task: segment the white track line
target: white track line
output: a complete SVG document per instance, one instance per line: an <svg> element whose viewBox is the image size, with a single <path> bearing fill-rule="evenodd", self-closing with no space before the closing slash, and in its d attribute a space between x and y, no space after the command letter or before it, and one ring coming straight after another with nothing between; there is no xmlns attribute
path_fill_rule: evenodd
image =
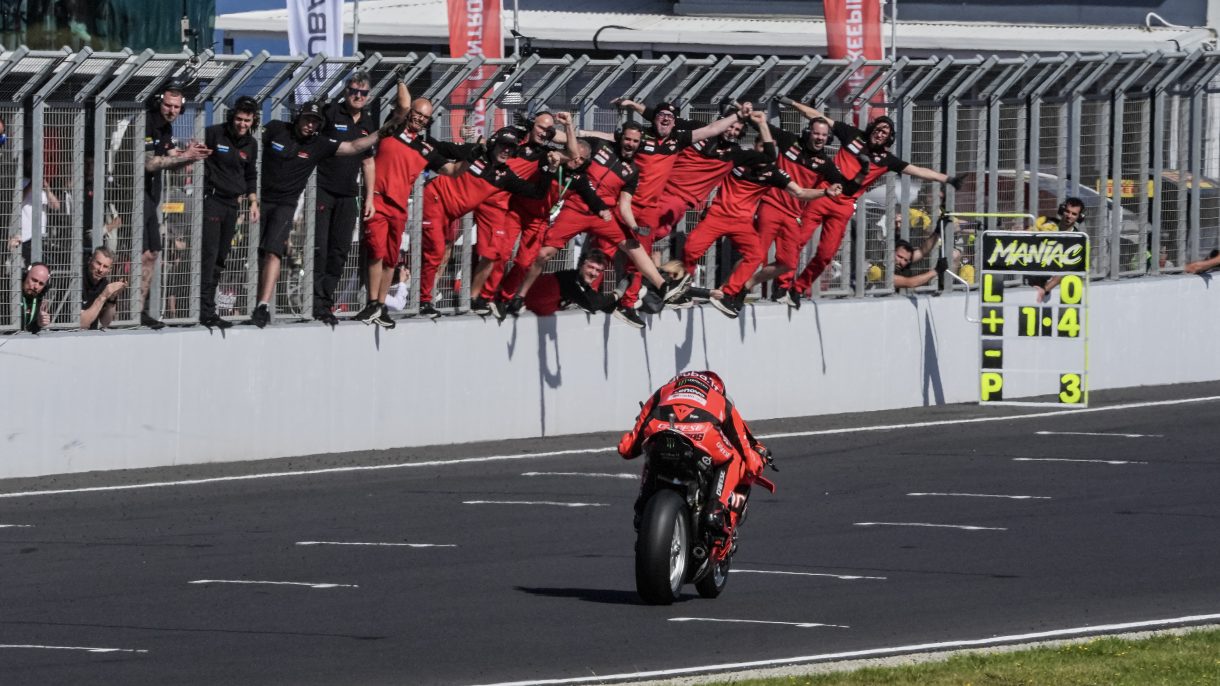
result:
<svg viewBox="0 0 1220 686"><path fill-rule="evenodd" d="M1037 431L1035 435L1057 435L1080 436L1103 437L1143 438L1163 438L1163 434L1140 434L1118 433L1094 432L1068 432L1046 431Z"/></svg>
<svg viewBox="0 0 1220 686"><path fill-rule="evenodd" d="M1220 621L1220 614L1208 614L1165 619L1080 627L1012 635L931 643L925 643L745 662L715 664L690 667L615 674L495 683L481 686L557 686L567 684L621 682L674 677L715 672L736 671L799 664L853 659L922 652L947 650L1039 641L1086 635L1127 632L1188 624Z"/></svg>
<svg viewBox="0 0 1220 686"><path fill-rule="evenodd" d="M856 522L854 526L881 526L914 527L949 528L973 531L991 530L992 531L1006 531L1008 528L1000 527L989 527L970 525L958 525L927 523L901 522Z"/></svg>
<svg viewBox="0 0 1220 686"><path fill-rule="evenodd" d="M845 575L825 573L798 572L790 571L760 570L732 568L730 574L748 573L803 576L822 577L834 578L844 580L887 580L887 577L852 575Z"/></svg>
<svg viewBox="0 0 1220 686"><path fill-rule="evenodd" d="M96 647L64 646L19 644L0 644L0 649L30 649L82 651L94 653L113 653L117 652L134 653L148 653L149 651L145 649L108 648Z"/></svg>
<svg viewBox="0 0 1220 686"><path fill-rule="evenodd" d="M34 525L22 524L0 524L0 528L33 528Z"/></svg>
<svg viewBox="0 0 1220 686"><path fill-rule="evenodd" d="M598 473L576 472L524 472L521 476L532 477L541 476L584 477L611 478L630 480L639 480L641 476L637 473Z"/></svg>
<svg viewBox="0 0 1220 686"><path fill-rule="evenodd" d="M456 544L407 543L393 542L346 542L324 541L299 541L294 544L300 546L373 546L422 548L444 547L449 548L457 547Z"/></svg>
<svg viewBox="0 0 1220 686"><path fill-rule="evenodd" d="M1149 462L1139 461L1115 460L1085 459L1059 458L1023 458L1019 457L1012 460L1017 461L1038 461L1061 462L1090 463L1096 463L1114 465L1147 464Z"/></svg>
<svg viewBox="0 0 1220 686"><path fill-rule="evenodd" d="M0 493L0 499L37 496L184 486L237 481L384 470L447 466L610 452L617 448L607 447L477 457L375 465L365 465L270 473L239 475L188 480L63 489ZM982 423L1056 417L1078 414L1116 411L1216 401L1220 396L1207 396L1195 398L1122 404L1109 406L1003 416L845 428L758 435L759 440L780 438L803 437L911 429L960 424Z"/></svg>
<svg viewBox="0 0 1220 686"><path fill-rule="evenodd" d="M1022 500L1035 499L1053 499L1048 496L1014 495L988 494L960 493L913 492L906 495L916 497L930 496L959 497L993 498Z"/></svg>
<svg viewBox="0 0 1220 686"><path fill-rule="evenodd" d="M225 580L204 579L189 581L188 584L234 584L257 585L278 585L301 586L318 589L341 588L358 588L358 585L329 583L295 582L277 581L237 580Z"/></svg>
<svg viewBox="0 0 1220 686"><path fill-rule="evenodd" d="M849 626L809 622L791 622L737 619L723 619L691 617L676 617L667 619L672 622L708 622L731 623L741 623L775 625L792 626L802 628L830 627L835 628L850 628Z"/></svg>
<svg viewBox="0 0 1220 686"><path fill-rule="evenodd" d="M529 505L552 506L569 507L573 508L582 507L606 507L610 504L600 503L566 502L548 501L507 501L485 500L473 500L469 501L463 501L463 504L474 505Z"/></svg>

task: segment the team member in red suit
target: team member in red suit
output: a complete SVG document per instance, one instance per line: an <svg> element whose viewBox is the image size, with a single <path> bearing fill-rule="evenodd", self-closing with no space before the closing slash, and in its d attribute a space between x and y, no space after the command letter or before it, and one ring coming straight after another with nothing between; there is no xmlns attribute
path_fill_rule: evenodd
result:
<svg viewBox="0 0 1220 686"><path fill-rule="evenodd" d="M661 431L679 431L712 459L716 468L724 470L725 478L713 495L720 505L711 509L712 517L719 517L727 533L731 533L743 511L750 486L761 473L770 456L769 452L752 434L729 397L719 376L712 371L692 371L681 373L659 388L643 405L632 430L623 435L618 446L618 453L627 460L641 454L645 444L652 435ZM647 494L641 494L637 508L643 503Z"/></svg>
<svg viewBox="0 0 1220 686"><path fill-rule="evenodd" d="M808 118L825 118L831 125L831 131L841 145L821 183L840 182L844 191L839 197L827 197L809 203L801 217L803 244L820 225L822 231L815 254L795 281L791 295L799 304L799 295L808 293L812 284L831 261L841 245L850 218L854 213L856 200L871 186L889 172L902 173L918 178L957 186L961 182L941 172L911 164L893 155L889 150L894 141L895 124L889 117L883 116L875 118L864 131L841 121L835 121L813 107L785 98L783 102L795 108Z"/></svg>

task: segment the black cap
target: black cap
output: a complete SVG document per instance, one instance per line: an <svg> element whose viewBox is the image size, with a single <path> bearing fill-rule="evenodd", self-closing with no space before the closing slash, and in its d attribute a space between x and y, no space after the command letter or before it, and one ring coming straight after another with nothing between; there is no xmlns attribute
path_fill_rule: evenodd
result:
<svg viewBox="0 0 1220 686"><path fill-rule="evenodd" d="M520 138L515 130L510 127L506 127L497 131L493 136L491 143L492 147L499 146L514 147L520 144Z"/></svg>
<svg viewBox="0 0 1220 686"><path fill-rule="evenodd" d="M326 122L326 118L319 103L315 102L308 102L299 109L297 116L298 119L308 116L316 117L323 126Z"/></svg>
<svg viewBox="0 0 1220 686"><path fill-rule="evenodd" d="M654 107L654 117L662 112L668 112L677 117L678 113L677 107L673 103L665 101L657 103Z"/></svg>

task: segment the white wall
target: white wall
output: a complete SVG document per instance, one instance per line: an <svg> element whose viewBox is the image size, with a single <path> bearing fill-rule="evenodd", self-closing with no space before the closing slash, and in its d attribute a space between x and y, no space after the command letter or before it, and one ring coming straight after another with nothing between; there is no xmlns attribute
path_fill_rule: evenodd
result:
<svg viewBox="0 0 1220 686"><path fill-rule="evenodd" d="M662 313L641 333L608 316L571 313L541 319L528 315L501 325L469 315L435 322L405 320L392 332L348 322L333 331L317 324L233 328L223 337L205 329L60 333L0 338L0 478L98 470L238 460L626 429L646 394L680 369L717 369L748 419L762 419L976 401L978 329L964 320L964 296L808 301L798 313L770 303L749 307L736 322L709 308ZM1211 347L1220 335L1220 285L1197 277L1164 277L1093 285L1091 292L1091 389L1220 379L1220 358Z"/></svg>

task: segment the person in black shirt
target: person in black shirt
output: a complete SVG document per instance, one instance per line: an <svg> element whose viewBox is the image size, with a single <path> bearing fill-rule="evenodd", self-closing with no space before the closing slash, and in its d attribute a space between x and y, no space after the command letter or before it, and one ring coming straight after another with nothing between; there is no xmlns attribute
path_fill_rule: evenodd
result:
<svg viewBox="0 0 1220 686"><path fill-rule="evenodd" d="M311 102L303 106L292 122L273 120L264 127L262 162L260 264L258 301L249 321L262 329L270 320L269 304L274 294L282 259L286 252L297 202L315 168L323 161L335 156L358 155L370 149L379 139L378 131L352 141L339 141L330 137L317 135L326 123L321 106Z"/></svg>
<svg viewBox="0 0 1220 686"><path fill-rule="evenodd" d="M174 79L158 95L146 117L143 214L144 226L143 252L141 257L142 273L140 288L141 324L155 330L164 327L164 323L156 319L149 313L148 296L157 261L162 249L160 225L160 205L164 171L186 167L194 162L208 157L210 151L204 143L192 141L185 149L178 149L173 134L173 123L182 112L184 102L183 83Z"/></svg>
<svg viewBox="0 0 1220 686"><path fill-rule="evenodd" d="M36 334L51 324L51 317L44 296L49 283L50 275L49 267L41 262L35 262L27 269L22 281L22 290L20 304L20 330Z"/></svg>
<svg viewBox="0 0 1220 686"><path fill-rule="evenodd" d="M599 282L604 272L611 264L610 258L602 251L594 249L584 255L576 269L561 270L553 273L541 274L524 297L525 307L539 316L548 316L559 310L577 307L589 313L601 312L610 314L614 311L621 293L602 294L593 284Z"/></svg>
<svg viewBox="0 0 1220 686"><path fill-rule="evenodd" d="M127 285L125 281L111 281L109 277L113 266L113 253L102 245L93 251L89 263L85 266L82 282L82 300L80 324L82 329L106 329L113 319L117 308L117 298Z"/></svg>
<svg viewBox="0 0 1220 686"><path fill-rule="evenodd" d="M364 185L362 218L366 221L372 217L375 176L373 154L370 150L358 156L336 157L325 160L318 165L314 256L313 318L333 326L338 323L333 313L335 290L343 274L358 217L361 174ZM366 72L358 71L348 81L343 100L326 107L323 112L327 122L320 134L340 141L352 141L378 130L379 124L375 107L369 107L370 79Z"/></svg>
<svg viewBox="0 0 1220 686"><path fill-rule="evenodd" d="M236 229L240 199L244 196L249 200L249 223L259 222L259 207L257 193L257 171L258 143L251 132L257 125L260 107L252 97L241 96L230 110L226 122L205 128L205 144L212 152L205 163L205 194L203 208L200 284L200 323L209 327L228 328L231 324L216 314L216 291Z"/></svg>

